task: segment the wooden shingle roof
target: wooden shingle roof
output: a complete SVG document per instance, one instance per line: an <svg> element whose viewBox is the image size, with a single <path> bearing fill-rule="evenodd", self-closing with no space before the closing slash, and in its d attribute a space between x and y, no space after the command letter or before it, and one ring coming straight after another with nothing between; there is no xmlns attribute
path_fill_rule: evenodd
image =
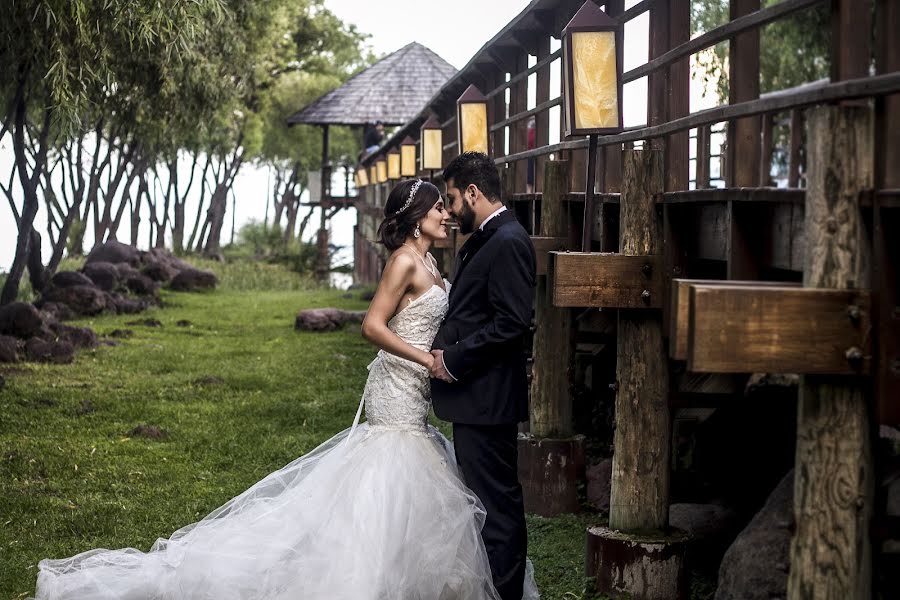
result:
<svg viewBox="0 0 900 600"><path fill-rule="evenodd" d="M362 125L379 121L387 125L401 125L412 119L457 70L434 52L417 42L413 42L385 57L350 79L338 88L329 92L288 118L288 124L349 125Z"/></svg>

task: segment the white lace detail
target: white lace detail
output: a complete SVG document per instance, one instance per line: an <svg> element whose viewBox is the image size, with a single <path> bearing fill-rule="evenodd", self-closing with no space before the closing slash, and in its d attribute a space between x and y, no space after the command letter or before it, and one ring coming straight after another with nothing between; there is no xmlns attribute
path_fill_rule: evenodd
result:
<svg viewBox="0 0 900 600"><path fill-rule="evenodd" d="M370 432L381 430L404 430L418 433L431 437L426 423L430 402L430 388L428 370L423 366L380 350L377 357L369 366L369 374L362 398ZM434 286L403 308L388 322L388 328L412 346L425 350L429 350L448 308L448 295L438 284Z"/></svg>

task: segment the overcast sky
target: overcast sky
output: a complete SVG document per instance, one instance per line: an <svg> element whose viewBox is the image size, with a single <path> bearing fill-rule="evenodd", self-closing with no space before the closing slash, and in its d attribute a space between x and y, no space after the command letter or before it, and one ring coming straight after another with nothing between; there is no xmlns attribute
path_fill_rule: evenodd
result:
<svg viewBox="0 0 900 600"><path fill-rule="evenodd" d="M462 68L479 49L529 4L529 0L456 0L452 3L421 0L325 0L325 5L344 21L356 24L360 30L371 35L369 43L377 55L390 53L413 41L417 41L430 48L457 68ZM261 219L265 210L265 191L268 187L268 171L248 164L243 167L235 186L237 201L236 221L238 226L252 218ZM630 69L647 61L647 14L626 25L625 70ZM639 125L646 122L646 79L624 86L625 125ZM4 197L0 200L0 270L8 270L13 258L16 233L11 213ZM356 219L355 210L343 210L332 221L332 238L335 243L348 246L352 243L352 229ZM0 177L8 177L11 161L11 141L8 135L0 147ZM699 88L692 84L692 111L709 103L699 100ZM35 225L43 232L46 227L46 217L42 205ZM230 235L231 217L231 203L222 242L227 242ZM627 9L639 0L626 0ZM140 244L147 244L146 235L142 235ZM45 241L45 262L49 255ZM532 97L529 108L535 105Z"/></svg>

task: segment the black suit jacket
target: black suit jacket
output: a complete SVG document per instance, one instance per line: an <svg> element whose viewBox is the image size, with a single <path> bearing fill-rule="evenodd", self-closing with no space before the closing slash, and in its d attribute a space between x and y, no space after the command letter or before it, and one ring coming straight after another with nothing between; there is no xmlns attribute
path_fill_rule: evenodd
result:
<svg viewBox="0 0 900 600"><path fill-rule="evenodd" d="M452 383L431 379L434 413L443 420L458 423L483 425L517 423L528 419L528 390L524 341L532 320L536 263L534 248L527 232L517 221L512 211L508 210L489 220L482 233L475 232L460 250L449 300L449 309L432 347L443 350L447 370L458 380Z"/></svg>

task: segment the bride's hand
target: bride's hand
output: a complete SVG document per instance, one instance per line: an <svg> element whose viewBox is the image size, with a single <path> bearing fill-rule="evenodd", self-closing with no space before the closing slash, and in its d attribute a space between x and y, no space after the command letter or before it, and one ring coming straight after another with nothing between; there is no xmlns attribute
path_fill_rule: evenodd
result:
<svg viewBox="0 0 900 600"><path fill-rule="evenodd" d="M423 356L423 360L421 364L427 368L430 373L433 368L434 362L436 357L430 353L427 353L427 355Z"/></svg>

